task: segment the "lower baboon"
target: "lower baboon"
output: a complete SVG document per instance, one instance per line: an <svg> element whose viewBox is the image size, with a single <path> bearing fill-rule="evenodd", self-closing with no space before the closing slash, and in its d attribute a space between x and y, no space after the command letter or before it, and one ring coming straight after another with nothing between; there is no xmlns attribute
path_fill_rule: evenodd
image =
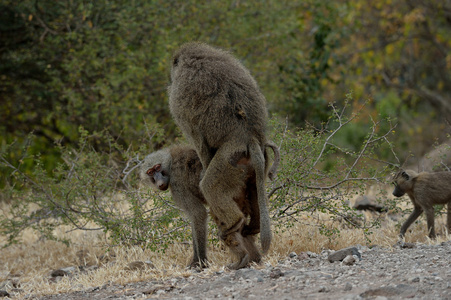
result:
<svg viewBox="0 0 451 300"><path fill-rule="evenodd" d="M140 177L146 181L150 179L150 183L155 189L164 190L170 189L176 205L184 211L190 220L193 237L193 257L189 267L206 267L207 261L206 249L207 235L207 212L205 206L206 202L200 190L199 184L202 170L202 166L195 150L190 146L172 146L172 147L155 152L147 156L141 166ZM250 262L260 262L261 256L254 242L254 237L260 230L260 217L255 182L255 173L252 168L248 167L248 162L243 160L238 165L244 170L242 179L245 185L240 195L234 198L235 201L247 220L243 227L242 234L242 241L247 251ZM268 173L268 178L273 179L279 165L280 157L277 147L271 142L266 145L274 150L274 161ZM228 235L220 237L226 242ZM213 214L213 219L217 222L219 221Z"/></svg>
<svg viewBox="0 0 451 300"><path fill-rule="evenodd" d="M400 232L400 236L403 238L408 228L422 213L424 210L427 220L427 225L430 238L435 238L434 213L433 205L442 204L447 204L447 222L448 232L451 233L451 172L441 172L431 173L423 172L419 174L411 170L401 170L394 176L393 183L396 186L393 192L393 196L400 197L407 193L414 206L414 210L402 226Z"/></svg>
<svg viewBox="0 0 451 300"><path fill-rule="evenodd" d="M233 267L238 268L245 266L249 258L246 254L245 246L240 236L245 217L234 201L243 189L245 184L241 179L243 170L238 163L247 160L255 173L256 189L260 212L260 236L263 253L269 249L272 237L266 201L265 184L265 161L266 127L267 119L266 100L253 77L243 64L228 52L202 43L189 43L184 45L174 54L171 71L171 83L168 88L170 111L177 125L195 147L203 166L205 173L200 183L201 190L212 212L218 220L218 227L222 234L225 242L239 257L238 263Z"/></svg>

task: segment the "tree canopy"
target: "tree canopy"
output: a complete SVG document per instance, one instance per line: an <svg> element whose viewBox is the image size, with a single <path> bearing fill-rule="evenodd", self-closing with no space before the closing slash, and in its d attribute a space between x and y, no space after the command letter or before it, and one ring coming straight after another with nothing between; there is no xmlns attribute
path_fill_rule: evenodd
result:
<svg viewBox="0 0 451 300"><path fill-rule="evenodd" d="M328 118L328 103L340 102L349 91L353 91L356 101L373 100L367 108L375 115L397 117L400 121L399 143L407 148L411 141L430 145L444 130L443 120L448 120L451 113L450 91L451 5L441 0L374 1L370 3L362 0L332 1L309 0L305 1L270 0L266 1L187 1L159 0L145 1L101 0L95 1L25 0L21 1L3 0L0 4L0 119L0 146L15 141L22 142L31 131L37 138L35 151L49 156L49 169L54 156L51 145L56 141L70 145L78 142L80 126L91 132L107 131L122 145L136 147L141 143L147 125L161 124L170 142L175 136L175 127L168 110L166 89L172 52L183 43L191 40L202 41L231 50L252 71L268 100L270 113L287 116L292 124L302 127L307 122L318 126ZM420 137L425 130L434 134Z"/></svg>

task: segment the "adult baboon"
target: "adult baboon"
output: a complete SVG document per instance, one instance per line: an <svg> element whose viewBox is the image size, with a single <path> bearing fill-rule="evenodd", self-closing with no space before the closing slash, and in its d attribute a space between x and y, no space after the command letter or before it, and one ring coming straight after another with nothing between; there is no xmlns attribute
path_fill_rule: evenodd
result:
<svg viewBox="0 0 451 300"><path fill-rule="evenodd" d="M163 191L169 188L176 205L182 209L190 220L193 237L193 257L189 267L206 267L207 261L206 249L207 237L207 212L204 206L206 202L199 188L200 176L202 168L199 158L194 148L190 146L173 146L154 152L146 157L140 168L140 176L144 183L150 183L152 187ZM256 197L255 174L252 168L245 164L239 164L244 171L242 179L246 184L240 195L234 199L241 210L248 220L243 230L243 240L251 262L260 262L261 256L254 242L254 235L258 233L260 229L258 204ZM266 145L274 150L274 161L267 176L271 179L275 176L280 159L278 148L270 142Z"/></svg>
<svg viewBox="0 0 451 300"><path fill-rule="evenodd" d="M426 215L429 235L430 238L435 238L434 213L433 205L440 204L447 204L447 222L448 232L451 232L451 172L441 172L431 173L423 172L419 174L411 170L400 170L394 177L393 182L395 186L393 193L393 196L400 197L407 193L414 206L414 210L402 226L400 232L400 237L404 236L408 228L421 214L424 211Z"/></svg>
<svg viewBox="0 0 451 300"><path fill-rule="evenodd" d="M218 226L225 244L239 257L238 262L230 267L238 269L247 265L250 260L241 234L246 218L233 199L243 191L242 169L238 165L244 161L251 165L255 172L261 231L260 235L263 252L267 252L272 239L265 192L265 171L267 167L267 161L264 154L264 146L266 142L266 124L267 120L266 101L248 70L228 52L200 43L189 43L184 45L174 54L171 72L171 83L168 88L170 109L175 121L185 135L194 145L205 170L203 178L200 183L200 188L213 214L217 218Z"/></svg>

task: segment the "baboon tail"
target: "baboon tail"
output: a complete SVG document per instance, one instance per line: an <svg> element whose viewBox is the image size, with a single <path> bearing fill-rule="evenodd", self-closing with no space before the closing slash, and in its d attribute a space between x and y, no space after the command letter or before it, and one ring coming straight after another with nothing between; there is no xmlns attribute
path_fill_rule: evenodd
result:
<svg viewBox="0 0 451 300"><path fill-rule="evenodd" d="M265 145L265 147L268 147L272 149L274 154L274 159L273 163L268 172L268 176L271 181L275 179L274 178L280 163L280 154L277 145L270 141L268 141Z"/></svg>
<svg viewBox="0 0 451 300"><path fill-rule="evenodd" d="M265 171L265 159L261 148L258 142L254 140L250 145L249 150L252 162L255 170L256 176L256 181L257 193L260 216L260 233L261 245L263 253L267 253L269 249L271 243L272 235L270 225L270 219L267 204L265 185L266 176Z"/></svg>

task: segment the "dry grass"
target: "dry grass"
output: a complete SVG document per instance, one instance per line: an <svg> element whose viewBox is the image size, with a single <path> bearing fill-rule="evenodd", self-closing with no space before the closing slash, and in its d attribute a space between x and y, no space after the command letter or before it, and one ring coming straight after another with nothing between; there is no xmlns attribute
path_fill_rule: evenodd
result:
<svg viewBox="0 0 451 300"><path fill-rule="evenodd" d="M192 250L190 245L184 244L170 245L165 254L153 252L136 247L116 247L107 253L102 235L90 232L69 232L72 242L70 248L61 243L45 240L40 240L30 232L26 232L23 237L25 243L0 250L0 283L8 278L19 277L20 287L23 291L20 295L30 294L51 294L81 290L91 287L100 286L109 282L122 283L140 281L156 280L180 276L191 276L192 272L186 269ZM290 252L296 252L311 251L317 253L324 249L338 249L358 244L365 245L371 244L388 247L396 243L398 232L395 222L388 217L384 217L382 227L374 230L369 242L360 230L346 228L337 222L329 221L327 217L318 215L329 226L337 226L340 230L340 235L330 239L320 234L318 228L311 225L299 223L293 227L281 232L275 231L272 247L264 259L265 264L276 265L279 260L286 258ZM445 232L445 216L437 218L436 223L437 230L440 235L436 241L429 240L426 236L427 232L424 217L420 218L420 222L411 226L412 231L407 235L406 242L439 243L450 238ZM222 269L231 261L228 252L221 246L209 246L209 257L212 263L210 268L201 273L203 277ZM98 269L72 277L64 277L56 282L49 280L51 271L60 268L81 265L100 265ZM138 261L152 261L156 268L137 271L127 271L123 269L131 262ZM365 217L370 218L375 217L368 212ZM66 235L62 229L58 234L62 236ZM4 243L5 239L0 238L0 245ZM81 249L85 254L80 256ZM404 220L407 216L403 216L400 220Z"/></svg>

